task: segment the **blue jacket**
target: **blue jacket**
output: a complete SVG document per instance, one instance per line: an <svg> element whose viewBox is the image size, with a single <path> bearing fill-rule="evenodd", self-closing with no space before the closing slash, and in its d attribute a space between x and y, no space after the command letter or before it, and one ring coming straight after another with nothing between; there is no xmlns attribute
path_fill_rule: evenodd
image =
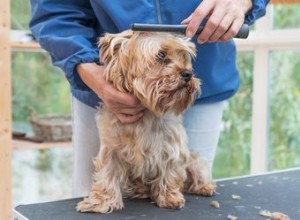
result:
<svg viewBox="0 0 300 220"><path fill-rule="evenodd" d="M190 0L186 1L178 0L67 0L31 0L32 10L32 18L30 23L30 27L35 37L43 48L50 53L54 65L58 66L64 71L71 86L71 92L77 99L90 106L95 107L100 101L96 94L84 84L76 71L76 65L80 63L91 62L98 60L98 56L99 50L96 43L98 38L106 32L114 33L129 29L132 23L155 23L178 24L187 17L194 11L201 1L199 0ZM200 78L202 82L202 94L195 102L209 103L224 100L232 96L237 90L239 86L239 76L236 64L236 49L233 41L231 40L226 42L208 43L201 45L197 44L197 56L193 63L196 76ZM253 9L245 16L245 23L252 24L257 19L265 14L265 7L269 0L253 0Z"/></svg>

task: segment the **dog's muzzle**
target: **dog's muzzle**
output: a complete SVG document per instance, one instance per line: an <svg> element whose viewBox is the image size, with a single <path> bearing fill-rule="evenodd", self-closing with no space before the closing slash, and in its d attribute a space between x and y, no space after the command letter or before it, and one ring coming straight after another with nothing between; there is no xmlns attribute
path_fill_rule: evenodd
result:
<svg viewBox="0 0 300 220"><path fill-rule="evenodd" d="M181 72L181 75L184 80L186 83L189 82L193 75L193 73L191 71L185 70Z"/></svg>

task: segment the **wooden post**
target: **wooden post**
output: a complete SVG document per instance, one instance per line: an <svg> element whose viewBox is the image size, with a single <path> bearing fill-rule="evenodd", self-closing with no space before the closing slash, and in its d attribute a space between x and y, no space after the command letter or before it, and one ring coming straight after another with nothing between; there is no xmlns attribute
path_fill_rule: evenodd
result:
<svg viewBox="0 0 300 220"><path fill-rule="evenodd" d="M12 177L11 172L12 172L11 163L12 146L11 131L11 125L12 121L11 116L11 81L10 70L11 66L10 35L10 0L4 0L0 5L0 72L0 138L0 171L1 175L0 180L0 220L11 220L11 208L12 201L11 196L12 186L11 181Z"/></svg>
<svg viewBox="0 0 300 220"><path fill-rule="evenodd" d="M255 49L254 58L253 92L252 119L252 128L251 151L251 174L254 174L266 172L268 168L268 163L267 159L268 155L268 126L269 107L268 102L269 64L269 52L268 48L264 45L260 45ZM272 9L270 6L267 8L267 12L266 16L259 20L256 24L256 31L260 33L265 33L271 29L272 17Z"/></svg>
<svg viewBox="0 0 300 220"><path fill-rule="evenodd" d="M271 0L271 3L274 4L299 4L300 2L300 0Z"/></svg>

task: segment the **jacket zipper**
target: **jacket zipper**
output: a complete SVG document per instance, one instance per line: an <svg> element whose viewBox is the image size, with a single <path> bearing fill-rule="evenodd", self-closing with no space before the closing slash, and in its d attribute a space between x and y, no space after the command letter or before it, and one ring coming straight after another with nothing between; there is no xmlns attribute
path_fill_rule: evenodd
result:
<svg viewBox="0 0 300 220"><path fill-rule="evenodd" d="M158 23L161 24L162 22L161 9L160 4L160 0L153 0L155 1L155 5L157 18Z"/></svg>

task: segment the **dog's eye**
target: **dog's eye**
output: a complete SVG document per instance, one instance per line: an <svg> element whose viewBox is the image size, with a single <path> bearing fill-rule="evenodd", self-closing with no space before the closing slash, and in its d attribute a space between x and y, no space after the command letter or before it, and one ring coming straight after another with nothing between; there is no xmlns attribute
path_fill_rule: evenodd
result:
<svg viewBox="0 0 300 220"><path fill-rule="evenodd" d="M166 52L163 51L159 51L156 58L157 58L158 61L161 62L165 61L167 55Z"/></svg>

